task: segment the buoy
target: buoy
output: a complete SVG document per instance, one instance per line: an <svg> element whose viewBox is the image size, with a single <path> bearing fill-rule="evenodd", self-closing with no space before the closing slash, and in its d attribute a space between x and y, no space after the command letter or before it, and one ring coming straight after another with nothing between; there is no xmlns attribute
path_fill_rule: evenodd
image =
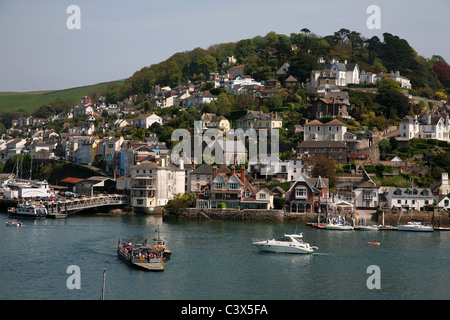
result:
<svg viewBox="0 0 450 320"><path fill-rule="evenodd" d="M368 244L375 245L380 245L380 243L378 242L368 242Z"/></svg>

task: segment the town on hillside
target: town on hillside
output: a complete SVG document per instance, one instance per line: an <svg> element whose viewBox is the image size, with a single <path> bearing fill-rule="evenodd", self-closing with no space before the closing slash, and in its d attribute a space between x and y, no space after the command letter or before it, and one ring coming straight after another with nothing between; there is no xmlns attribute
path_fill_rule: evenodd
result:
<svg viewBox="0 0 450 320"><path fill-rule="evenodd" d="M372 72L357 63L344 60L320 58L315 68L308 71L309 77L300 80L291 63L285 62L268 78L256 77L247 64L233 56L228 56L215 70L184 85L169 86L165 83L152 85L146 93L132 94L118 102L97 93L83 97L68 110L43 117L28 115L10 119L2 133L0 141L0 192L5 196L6 181L17 175L48 181L55 189L69 191L81 197L110 192L129 195L129 205L137 212L160 212L165 208L177 206L200 208L278 209L293 213L324 212L343 209L363 212L410 209L424 211L450 209L450 188L448 178L450 163L450 99L437 96L421 97L413 95L411 81L395 69ZM194 135L194 120L201 123L201 134L213 128L224 136L216 145L223 153L224 163L210 163L180 154L178 161L174 162L171 151L178 142L171 139L172 130L182 128ZM278 153L250 162L248 141L227 140L227 132L238 129L253 130L259 134L265 129L279 131ZM70 163L92 171L92 177L78 175L77 170L58 172L55 163ZM384 107L384 117L369 108L374 105ZM277 48L270 48L265 56L277 55ZM29 163L26 170L18 170L18 163ZM400 111L406 101L406 111ZM290 50L299 50L293 45Z"/></svg>

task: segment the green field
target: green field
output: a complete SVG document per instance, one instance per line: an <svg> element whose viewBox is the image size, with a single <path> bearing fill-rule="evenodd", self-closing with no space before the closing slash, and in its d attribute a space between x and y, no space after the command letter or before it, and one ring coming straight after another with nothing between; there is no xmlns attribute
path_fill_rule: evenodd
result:
<svg viewBox="0 0 450 320"><path fill-rule="evenodd" d="M107 86L112 83L123 84L124 80L118 80L116 81L106 82L97 84L73 88L63 90L49 91L19 92L0 92L0 111L17 111L22 110L30 114L39 107L44 104L49 103L58 98L74 100L76 104L79 103L82 96L87 96L91 91L95 89L99 92L106 90Z"/></svg>

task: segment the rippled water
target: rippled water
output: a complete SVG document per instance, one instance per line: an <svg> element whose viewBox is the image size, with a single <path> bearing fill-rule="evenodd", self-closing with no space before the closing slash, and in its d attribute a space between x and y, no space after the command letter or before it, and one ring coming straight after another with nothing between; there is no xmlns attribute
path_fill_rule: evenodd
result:
<svg viewBox="0 0 450 320"><path fill-rule="evenodd" d="M416 233L390 231L376 232L354 231L350 232L319 230L302 225L275 223L264 223L181 221L162 222L161 218L150 216L78 216L62 220L25 220L21 228L2 226L0 230L0 239L3 245L0 262L0 299L65 299L99 299L101 295L103 270L107 270L105 299L218 300L260 300L383 299L450 299L450 232ZM135 270L116 257L116 246L119 238L137 241L154 237L157 224L172 253L172 259L166 262L164 272L156 273ZM303 232L304 240L319 247L318 251L311 255L280 254L259 252L251 244L253 238L274 238L297 231ZM66 283L69 276L66 269L71 265L78 265L81 271L81 289L68 289ZM366 269L371 265L379 266L381 273L381 289L368 289L366 283L369 276ZM372 241L379 241L381 246L368 245ZM1 218L7 219L7 214L0 214Z"/></svg>

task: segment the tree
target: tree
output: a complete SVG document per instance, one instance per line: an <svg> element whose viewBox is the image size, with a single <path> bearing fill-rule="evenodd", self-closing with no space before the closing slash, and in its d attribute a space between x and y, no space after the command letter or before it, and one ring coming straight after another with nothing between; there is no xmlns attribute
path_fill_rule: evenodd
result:
<svg viewBox="0 0 450 320"><path fill-rule="evenodd" d="M374 101L381 105L381 110L385 116L389 119L395 120L402 119L409 114L411 107L408 98L401 93L395 90L389 90L384 92L377 95Z"/></svg>
<svg viewBox="0 0 450 320"><path fill-rule="evenodd" d="M442 61L437 61L433 66L433 70L436 74L439 80L444 86L449 87L450 87L450 67L446 62Z"/></svg>
<svg viewBox="0 0 450 320"><path fill-rule="evenodd" d="M398 82L395 80L390 78L386 78L379 81L378 86L378 91L379 93L383 93L387 91L393 90L395 91L402 92L402 89Z"/></svg>
<svg viewBox="0 0 450 320"><path fill-rule="evenodd" d="M253 43L252 39L246 39L244 40L240 40L236 45L235 51L236 57L240 62L244 62L247 57L251 54L255 52L255 47Z"/></svg>
<svg viewBox="0 0 450 320"><path fill-rule="evenodd" d="M199 65L207 80L209 80L209 74L217 70L217 63L216 59L212 56L211 55L207 55L200 60Z"/></svg>
<svg viewBox="0 0 450 320"><path fill-rule="evenodd" d="M195 200L195 196L193 194L187 193L185 194L175 194L173 199L169 200L165 208L174 213L177 214L181 213L182 210L192 206Z"/></svg>
<svg viewBox="0 0 450 320"><path fill-rule="evenodd" d="M329 182L329 187L333 189L337 182L337 179L335 171L336 167L336 162L325 157L321 155L316 155L306 160L307 165L311 167L310 176L316 178L320 176L323 178L328 178Z"/></svg>
<svg viewBox="0 0 450 320"><path fill-rule="evenodd" d="M308 53L299 50L295 56L292 59L289 70L293 76L297 78L300 83L306 83L306 80L311 76L311 70L320 70L321 66L318 61L316 57Z"/></svg>
<svg viewBox="0 0 450 320"><path fill-rule="evenodd" d="M385 139L384 139L380 141L378 145L379 146L380 158L381 160L385 160L388 153L390 153L392 149L391 145L389 140Z"/></svg>
<svg viewBox="0 0 450 320"><path fill-rule="evenodd" d="M307 28L302 28L300 31L305 34L308 34L312 32Z"/></svg>

